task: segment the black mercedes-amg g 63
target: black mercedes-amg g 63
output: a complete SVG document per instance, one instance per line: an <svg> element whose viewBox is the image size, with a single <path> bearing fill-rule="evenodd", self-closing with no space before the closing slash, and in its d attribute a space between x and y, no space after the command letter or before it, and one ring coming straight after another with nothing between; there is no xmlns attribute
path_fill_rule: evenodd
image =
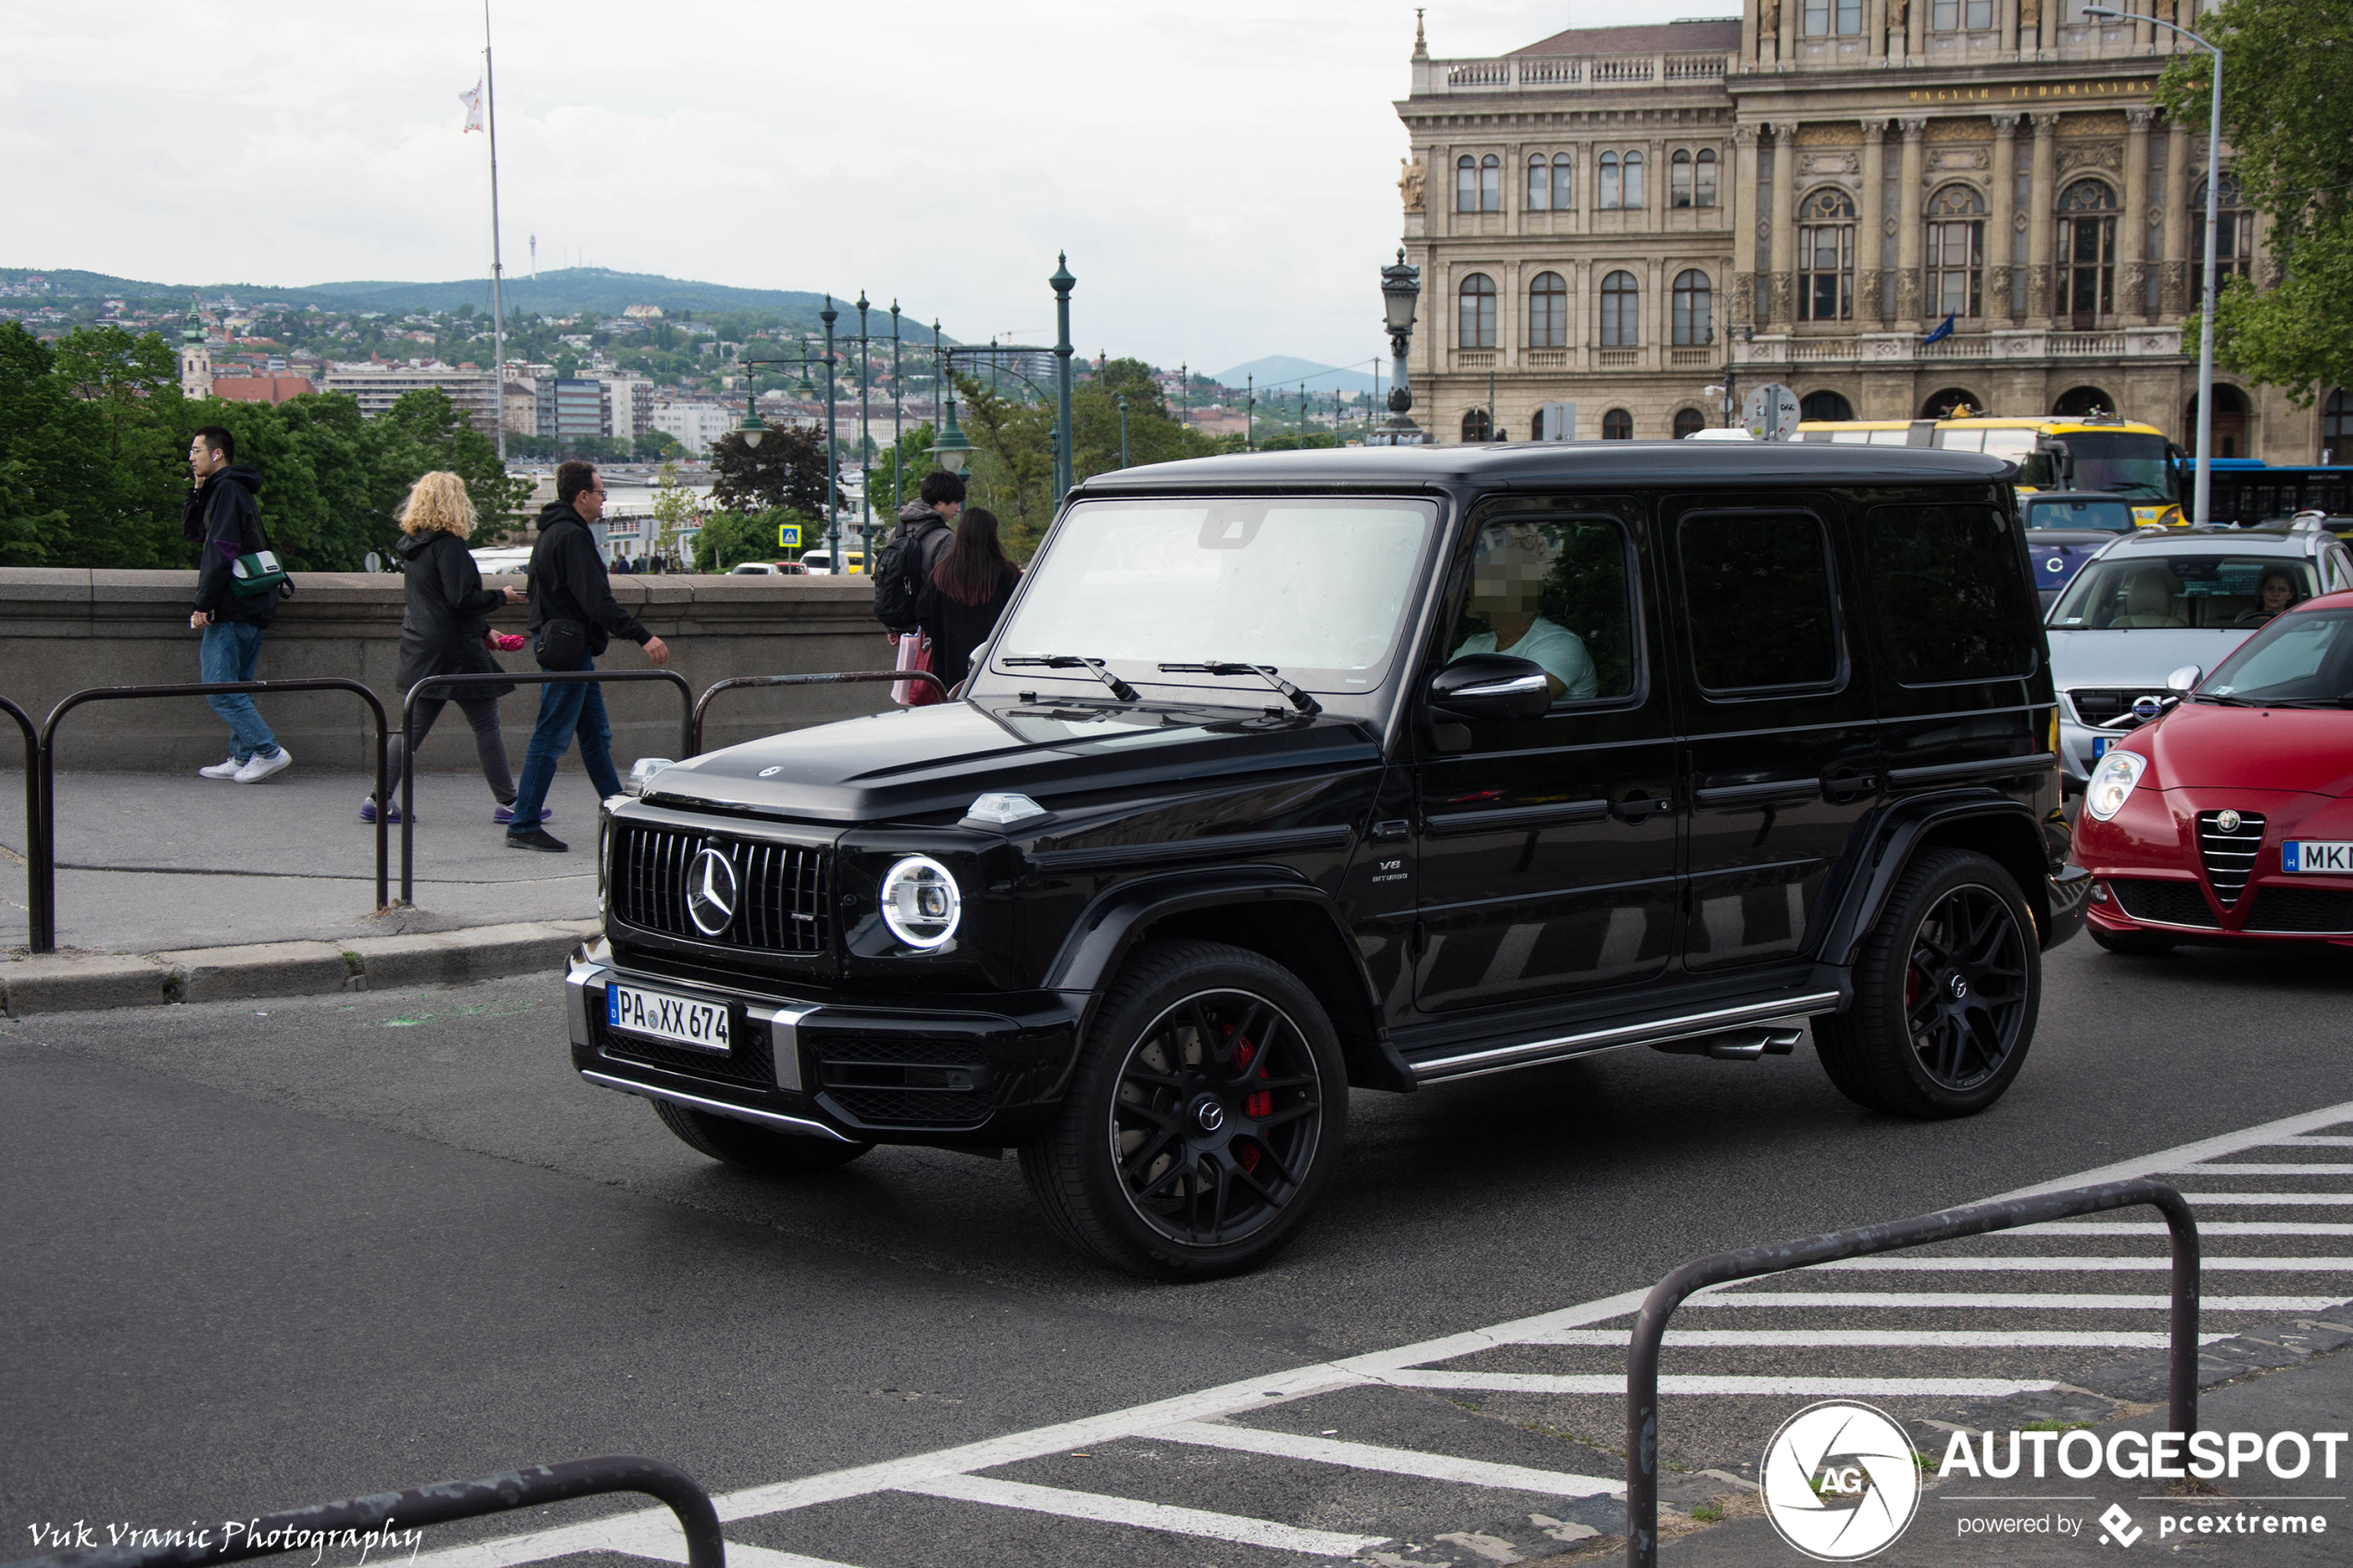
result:
<svg viewBox="0 0 2353 1568"><path fill-rule="evenodd" d="M1732 1060L1790 1051L1806 1032L1838 1090L1888 1114L1950 1118L1991 1106L2020 1072L2036 1025L2041 951L2080 929L2084 877L2067 862L2045 648L2007 462L1937 450L1682 442L1311 451L1167 463L1094 478L1073 491L955 700L809 728L681 761L603 810L599 849L605 937L573 960L567 988L574 1063L588 1082L648 1098L673 1133L707 1156L768 1173L819 1171L890 1142L1015 1150L1039 1207L1066 1238L1120 1267L1176 1279L1230 1273L1266 1259L1295 1235L1340 1165L1351 1087L1396 1091L1633 1045Z"/></svg>

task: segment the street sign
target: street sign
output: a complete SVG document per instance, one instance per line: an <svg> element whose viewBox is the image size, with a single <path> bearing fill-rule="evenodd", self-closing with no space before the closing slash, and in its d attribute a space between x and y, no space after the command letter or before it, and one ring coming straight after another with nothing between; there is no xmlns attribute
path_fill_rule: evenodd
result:
<svg viewBox="0 0 2353 1568"><path fill-rule="evenodd" d="M1800 416L1798 397L1791 387L1780 383L1768 383L1753 389L1743 402L1743 421L1752 438L1760 441L1785 442L1793 439Z"/></svg>
<svg viewBox="0 0 2353 1568"><path fill-rule="evenodd" d="M780 524L777 529L779 548L798 547L801 541L801 530L798 524Z"/></svg>

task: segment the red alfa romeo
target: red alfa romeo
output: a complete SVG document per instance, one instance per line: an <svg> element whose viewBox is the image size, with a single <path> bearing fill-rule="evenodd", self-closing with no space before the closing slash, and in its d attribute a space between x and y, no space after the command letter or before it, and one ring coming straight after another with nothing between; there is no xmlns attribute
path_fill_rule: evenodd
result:
<svg viewBox="0 0 2353 1568"><path fill-rule="evenodd" d="M2089 779L2075 835L2075 859L2094 875L2086 928L2109 951L2158 952L2182 942L2353 944L2353 592L2320 596L2274 618L2204 677L2194 666L2176 671L2168 684L2183 695L2178 704L2108 751Z"/></svg>

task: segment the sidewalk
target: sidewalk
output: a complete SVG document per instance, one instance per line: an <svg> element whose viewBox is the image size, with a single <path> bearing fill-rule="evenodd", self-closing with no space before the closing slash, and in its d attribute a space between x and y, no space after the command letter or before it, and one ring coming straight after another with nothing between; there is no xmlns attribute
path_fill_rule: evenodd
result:
<svg viewBox="0 0 2353 1568"><path fill-rule="evenodd" d="M346 772L307 771L299 758L288 771L254 786L160 773L60 772L57 782L57 960L22 960L28 927L22 771L0 773L0 947L14 948L19 961L0 964L10 1009L135 1005L133 996L158 1001L209 994L278 995L431 978L419 965L457 979L555 964L597 918L594 792L578 770L560 772L548 801L558 813L547 828L575 847L564 856L507 849L487 789L473 772L418 775L413 908L374 912L373 828L358 818L370 782ZM299 952L233 959L209 950L299 944ZM397 823L389 832L390 897L398 898L399 836ZM220 990L241 962L258 990ZM86 955L129 955L141 963L96 963ZM284 972L289 964L308 977L297 984Z"/></svg>

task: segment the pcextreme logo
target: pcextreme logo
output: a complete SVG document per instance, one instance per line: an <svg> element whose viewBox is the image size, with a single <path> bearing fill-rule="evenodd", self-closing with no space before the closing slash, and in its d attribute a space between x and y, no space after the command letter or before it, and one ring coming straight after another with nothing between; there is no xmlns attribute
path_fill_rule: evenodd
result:
<svg viewBox="0 0 2353 1568"><path fill-rule="evenodd" d="M1787 1544L1808 1558L1826 1562L1854 1562L1873 1556L1898 1539L1914 1519L1921 1496L1919 1470L1911 1441L1899 1424L1878 1409L1852 1401L1828 1400L1802 1409L1779 1429L1768 1446L1760 1470L1762 1501L1770 1523Z"/></svg>

